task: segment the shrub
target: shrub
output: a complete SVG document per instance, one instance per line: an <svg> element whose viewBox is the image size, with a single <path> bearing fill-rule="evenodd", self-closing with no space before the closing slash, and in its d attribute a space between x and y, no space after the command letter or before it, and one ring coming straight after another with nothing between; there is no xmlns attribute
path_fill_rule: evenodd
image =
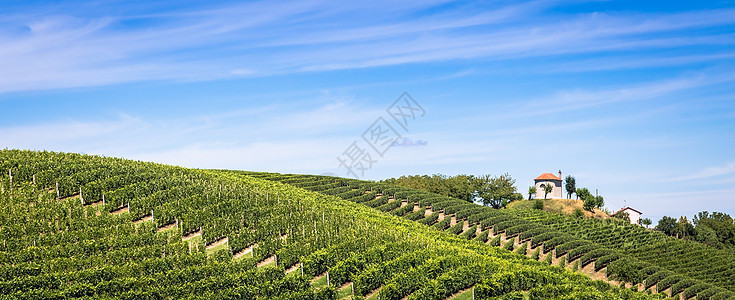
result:
<svg viewBox="0 0 735 300"><path fill-rule="evenodd" d="M489 244L491 245L489 246L499 247L501 244L501 240L500 242L501 237L498 235L493 238Z"/></svg>
<svg viewBox="0 0 735 300"><path fill-rule="evenodd" d="M578 208L574 210L573 216L576 218L580 219L584 218L584 212L579 208Z"/></svg>
<svg viewBox="0 0 735 300"><path fill-rule="evenodd" d="M505 230L506 236L514 236L525 231L534 229L538 226L534 224L523 224L519 225L508 228Z"/></svg>
<svg viewBox="0 0 735 300"><path fill-rule="evenodd" d="M726 291L722 288L716 287L710 287L696 294L698 300L706 300L711 299L711 297L715 295L724 291Z"/></svg>
<svg viewBox="0 0 735 300"><path fill-rule="evenodd" d="M544 204L543 200L539 199L536 199L534 203L533 208L537 210L543 210L544 206Z"/></svg>

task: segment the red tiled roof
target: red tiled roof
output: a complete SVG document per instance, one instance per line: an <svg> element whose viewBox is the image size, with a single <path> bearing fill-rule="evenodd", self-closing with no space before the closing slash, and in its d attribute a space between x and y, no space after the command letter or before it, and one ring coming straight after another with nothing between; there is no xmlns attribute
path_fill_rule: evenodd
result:
<svg viewBox="0 0 735 300"><path fill-rule="evenodd" d="M538 177L534 179L536 180L562 180L562 179L550 173L545 173L541 175Z"/></svg>
<svg viewBox="0 0 735 300"><path fill-rule="evenodd" d="M631 210L636 212L642 215L643 213L637 210L630 207L627 207L623 208L616 212L610 215L613 216L623 211L627 210Z"/></svg>

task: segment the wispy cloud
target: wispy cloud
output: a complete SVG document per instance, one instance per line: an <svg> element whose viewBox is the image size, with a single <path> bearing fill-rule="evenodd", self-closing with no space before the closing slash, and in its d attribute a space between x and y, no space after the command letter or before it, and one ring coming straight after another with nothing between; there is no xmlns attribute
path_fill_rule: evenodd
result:
<svg viewBox="0 0 735 300"><path fill-rule="evenodd" d="M226 5L166 13L142 13L111 5L99 7L90 4L73 14L61 6L35 7L33 12L0 15L0 22L13 30L0 30L0 92L101 85L148 80L179 80L190 81L259 76L299 72L348 69L473 58L499 59L537 57L606 51L622 51L702 45L735 43L735 37L714 33L690 35L678 31L735 23L735 11L727 9L665 14L658 13L568 14L550 13L548 8L557 3L542 1L482 7L455 4L439 13L431 10L445 1L404 4L392 2L367 6L355 3L335 5L321 1L290 1L275 6L267 2ZM668 32L664 37L654 34Z"/></svg>
<svg viewBox="0 0 735 300"><path fill-rule="evenodd" d="M735 173L735 161L731 161L725 165L705 168L698 172L689 175L670 178L663 181L664 182L670 182L691 180L704 179L725 175L727 175Z"/></svg>

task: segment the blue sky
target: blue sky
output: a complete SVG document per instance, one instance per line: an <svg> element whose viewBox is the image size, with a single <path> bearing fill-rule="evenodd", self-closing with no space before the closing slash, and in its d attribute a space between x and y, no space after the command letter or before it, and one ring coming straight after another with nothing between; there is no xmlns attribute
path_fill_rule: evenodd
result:
<svg viewBox="0 0 735 300"><path fill-rule="evenodd" d="M221 168L279 172L348 175L336 159L380 117L389 118L386 109L405 91L425 110L400 135L409 141L390 148L383 157L373 153L373 165L362 178L380 179L408 174L511 174L523 194L540 173L561 171L575 176L579 185L600 191L612 211L629 204L655 220L664 215L692 215L701 210L735 212L735 4L731 1L685 1L673 2L607 1L457 2L440 0L402 3L394 1L346 2L310 1L263 2L133 1L4 1L0 13L0 147L78 152L131 158L199 168Z"/></svg>

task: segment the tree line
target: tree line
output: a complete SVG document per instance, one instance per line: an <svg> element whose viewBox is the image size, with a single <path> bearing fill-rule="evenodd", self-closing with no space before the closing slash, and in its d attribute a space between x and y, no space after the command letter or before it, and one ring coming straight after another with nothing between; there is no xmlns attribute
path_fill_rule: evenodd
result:
<svg viewBox="0 0 735 300"><path fill-rule="evenodd" d="M671 236L686 240L691 240L700 242L713 247L735 249L735 222L731 216L725 213L703 211L698 213L693 218L691 222L686 216L681 216L678 220L672 217L665 216L660 219L655 229Z"/></svg>
<svg viewBox="0 0 735 300"><path fill-rule="evenodd" d="M486 206L497 208L505 207L509 202L523 199L523 195L517 192L515 185L515 180L508 173L497 176L493 176L489 174L476 176L463 174L452 176L439 174L429 175L414 175L402 176L398 178L391 178L381 181L383 183L392 184L405 187L423 190L441 195L447 196L475 203L481 203Z"/></svg>

